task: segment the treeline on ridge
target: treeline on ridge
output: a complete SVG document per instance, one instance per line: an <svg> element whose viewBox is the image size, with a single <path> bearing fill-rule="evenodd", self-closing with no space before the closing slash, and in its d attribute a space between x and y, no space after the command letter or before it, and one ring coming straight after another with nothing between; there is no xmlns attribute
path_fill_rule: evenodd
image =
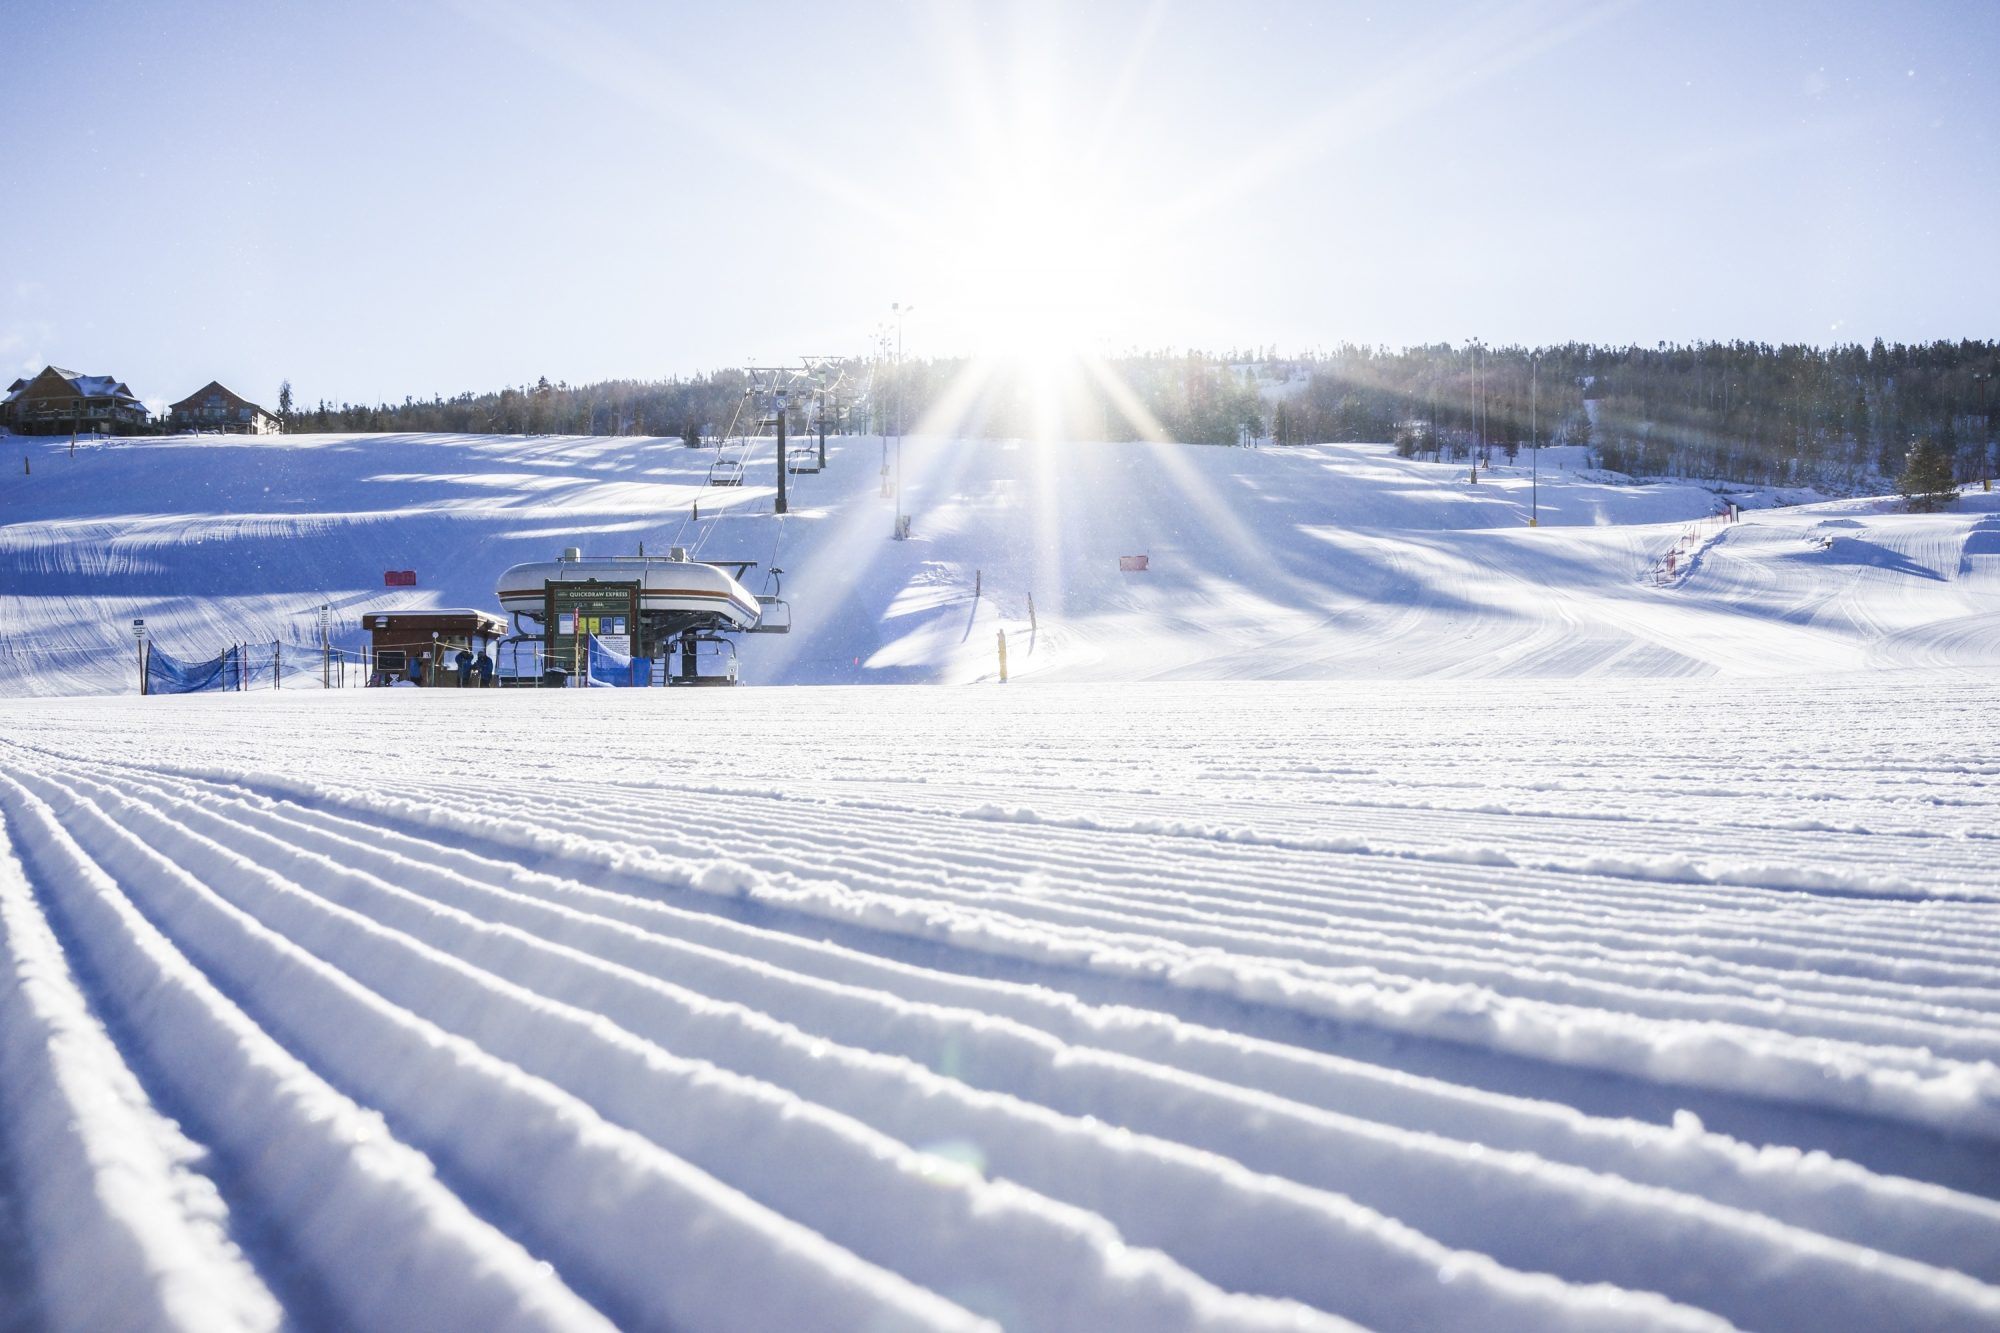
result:
<svg viewBox="0 0 2000 1333"><path fill-rule="evenodd" d="M1282 358L1270 349L1221 353L1159 351L1044 366L1030 374L958 357L849 362L827 406L830 430L868 433L907 429L977 438L1158 439L1204 444L1394 441L1402 453L1452 459L1475 451L1513 454L1531 442L1589 445L1606 468L1640 475L1720 478L1762 484L1854 486L1898 474L1919 440L1947 459L1960 481L1993 475L2000 344L1984 341L1884 344L1825 347L1740 342L1617 348L1575 343L1540 348L1433 345L1395 350L1355 345ZM750 425L743 370L656 381L616 380L578 386L541 379L532 385L376 406L320 403L287 413L289 431L414 431L677 436L695 442ZM793 394L794 430L810 430L811 394Z"/></svg>

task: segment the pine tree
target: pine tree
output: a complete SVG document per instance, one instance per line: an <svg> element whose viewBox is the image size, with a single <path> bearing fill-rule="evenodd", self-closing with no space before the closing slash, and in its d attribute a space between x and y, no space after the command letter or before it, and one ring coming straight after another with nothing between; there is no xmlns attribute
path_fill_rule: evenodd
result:
<svg viewBox="0 0 2000 1333"><path fill-rule="evenodd" d="M1927 437L1917 441L1909 452L1904 469L1897 481L1897 487L1912 512L1929 512L1947 507L1955 502L1957 494L1951 455Z"/></svg>
<svg viewBox="0 0 2000 1333"><path fill-rule="evenodd" d="M288 378L281 382L277 403L281 431L290 431L294 404L292 387Z"/></svg>

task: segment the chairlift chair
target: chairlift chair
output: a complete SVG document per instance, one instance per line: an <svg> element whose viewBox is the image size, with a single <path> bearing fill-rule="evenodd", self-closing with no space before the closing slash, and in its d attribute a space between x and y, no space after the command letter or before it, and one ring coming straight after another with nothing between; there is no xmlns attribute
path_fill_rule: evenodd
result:
<svg viewBox="0 0 2000 1333"><path fill-rule="evenodd" d="M781 596L782 589L781 578L784 571L774 565L768 572L768 581L772 587L772 592L756 594L760 612L759 622L747 632L754 633L787 634L791 629L791 613L789 605Z"/></svg>
<svg viewBox="0 0 2000 1333"><path fill-rule="evenodd" d="M502 688L539 687L547 683L543 659L544 638L541 634L521 632L500 640L495 649L497 672L494 684ZM524 652L527 658L525 672L522 660Z"/></svg>
<svg viewBox="0 0 2000 1333"><path fill-rule="evenodd" d="M757 598L760 608L759 623L747 632L763 634L785 634L791 631L791 615L789 604L784 600L775 596L759 594Z"/></svg>
<svg viewBox="0 0 2000 1333"><path fill-rule="evenodd" d="M689 630L677 637L676 647L680 655L679 670L668 674L665 682L671 686L735 686L738 682L738 663L736 646L733 641L719 634ZM702 670L703 661L720 664L719 669L706 672ZM703 653L701 645L710 645L714 651Z"/></svg>

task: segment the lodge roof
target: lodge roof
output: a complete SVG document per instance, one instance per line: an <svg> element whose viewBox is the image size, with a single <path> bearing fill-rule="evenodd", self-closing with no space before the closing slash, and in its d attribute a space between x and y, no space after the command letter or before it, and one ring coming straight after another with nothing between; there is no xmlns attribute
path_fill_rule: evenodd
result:
<svg viewBox="0 0 2000 1333"><path fill-rule="evenodd" d="M78 396L123 398L137 405L138 401L125 384L114 376L86 375L50 365L34 376L14 380L2 402L11 402L33 384L51 376L67 383Z"/></svg>
<svg viewBox="0 0 2000 1333"><path fill-rule="evenodd" d="M228 400L231 406L243 407L247 406L267 416L276 415L228 389L217 381L212 381L184 399L170 405L170 411L178 411L196 406L198 402L213 394L219 394Z"/></svg>

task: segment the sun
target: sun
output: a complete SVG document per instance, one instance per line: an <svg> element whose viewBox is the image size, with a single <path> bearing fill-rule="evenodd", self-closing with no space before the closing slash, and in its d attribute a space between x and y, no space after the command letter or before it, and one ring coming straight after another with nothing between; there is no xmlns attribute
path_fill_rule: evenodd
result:
<svg viewBox="0 0 2000 1333"><path fill-rule="evenodd" d="M1044 9L1015 12L1011 25L972 30L944 20L937 31L943 74L928 108L937 125L922 166L896 200L902 244L891 263L902 270L896 289L911 294L926 356L963 359L960 391L942 395L928 426L949 434L959 409L979 414L1004 401L1007 421L1039 441L1079 431L1082 438L1152 435L1102 383L1113 359L1135 347L1157 345L1162 329L1181 326L1173 312L1184 266L1169 261L1184 231L1171 217L1177 156L1129 106L1145 46L1143 35L1121 43L1125 67L1075 68L1089 47L1067 17Z"/></svg>
<svg viewBox="0 0 2000 1333"><path fill-rule="evenodd" d="M1070 119L1062 108L1023 89L1003 102L1006 114L985 116L980 133L966 136L965 150L937 180L920 208L921 287L930 292L932 330L968 354L1013 360L1066 359L1128 340L1157 288L1157 270L1148 274L1151 245L1140 205L1145 191L1064 127Z"/></svg>
<svg viewBox="0 0 2000 1333"><path fill-rule="evenodd" d="M1016 178L986 196L974 215L966 218L948 270L941 275L941 305L960 311L973 353L1019 360L1071 355L1100 346L1128 319L1145 294L1135 286L1128 259L1115 250L1115 227L1097 198L1056 181Z"/></svg>

